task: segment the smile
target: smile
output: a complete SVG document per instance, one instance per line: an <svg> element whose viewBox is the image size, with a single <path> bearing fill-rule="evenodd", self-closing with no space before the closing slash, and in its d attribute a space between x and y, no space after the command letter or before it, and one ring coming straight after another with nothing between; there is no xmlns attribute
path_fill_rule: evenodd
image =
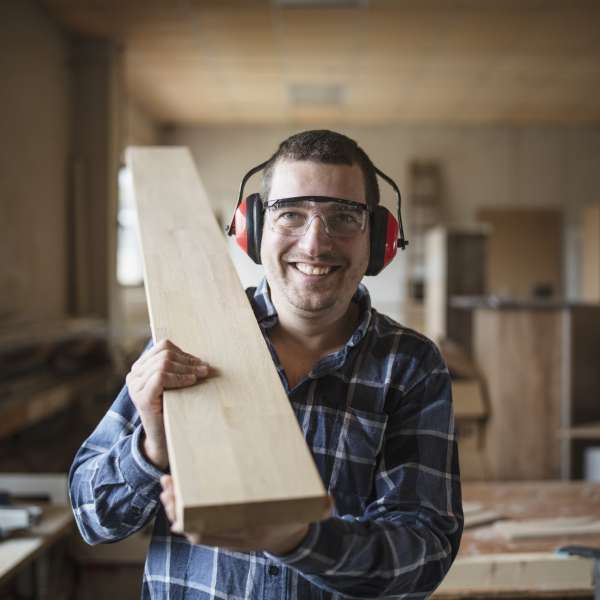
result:
<svg viewBox="0 0 600 600"><path fill-rule="evenodd" d="M301 272L306 275L317 276L325 276L339 268L338 266L324 265L318 265L320 266L304 263L299 262L297 263L291 263L295 268Z"/></svg>

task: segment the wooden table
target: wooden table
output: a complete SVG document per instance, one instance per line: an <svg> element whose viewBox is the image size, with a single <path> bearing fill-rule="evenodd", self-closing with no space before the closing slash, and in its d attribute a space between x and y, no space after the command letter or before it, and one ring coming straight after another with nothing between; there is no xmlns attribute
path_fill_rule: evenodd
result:
<svg viewBox="0 0 600 600"><path fill-rule="evenodd" d="M70 507L49 505L44 507L44 512L40 523L30 530L0 542L0 586L6 584L21 571L38 559L54 545L68 536L73 531L73 516Z"/></svg>
<svg viewBox="0 0 600 600"><path fill-rule="evenodd" d="M600 547L600 535L566 536L532 540L509 541L501 537L490 524L465 530L458 557L442 585L435 594L435 598L488 597L592 597L592 560L573 558L559 558L553 554L557 547L574 544ZM600 517L600 484L583 482L544 481L535 482L463 483L463 501L480 504L484 509L494 511L511 520L555 517L569 517L592 515Z"/></svg>

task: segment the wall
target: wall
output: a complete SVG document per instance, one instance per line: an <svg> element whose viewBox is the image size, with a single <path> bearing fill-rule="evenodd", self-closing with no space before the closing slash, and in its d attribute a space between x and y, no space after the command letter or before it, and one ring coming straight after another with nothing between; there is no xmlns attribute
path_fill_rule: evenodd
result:
<svg viewBox="0 0 600 600"><path fill-rule="evenodd" d="M566 291L572 296L577 295L579 285L577 272L578 230L581 208L586 204L598 200L600 183L600 127L549 127L396 125L384 127L355 127L340 130L358 140L379 167L398 182L406 197L407 165L412 158L438 159L443 167L445 216L447 223L467 223L475 221L477 211L484 207L559 207L565 210L565 262L568 266ZM281 140L291 133L308 127L178 127L164 133L165 143L190 146L195 157L201 176L217 213L228 218L235 204L240 179L247 170L270 155ZM405 299L404 273L405 255L399 258L378 277L364 279L374 296L375 305L402 319L399 306ZM261 273L236 248L233 253L243 283L248 286ZM406 201L406 216L410 207Z"/></svg>
<svg viewBox="0 0 600 600"><path fill-rule="evenodd" d="M66 39L58 28L36 4L19 0L6 0L0 3L0 62L2 133L0 140L0 285L0 322L17 320L21 318L56 317L65 313L67 300L66 235L67 164L69 132L69 93Z"/></svg>

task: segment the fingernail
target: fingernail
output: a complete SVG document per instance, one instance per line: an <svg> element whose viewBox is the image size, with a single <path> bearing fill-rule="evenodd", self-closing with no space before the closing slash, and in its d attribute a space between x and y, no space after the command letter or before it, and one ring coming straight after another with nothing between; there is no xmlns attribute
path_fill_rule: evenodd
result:
<svg viewBox="0 0 600 600"><path fill-rule="evenodd" d="M209 370L208 366L204 365L200 365L202 366L197 367L196 371L198 375L205 376L208 374Z"/></svg>

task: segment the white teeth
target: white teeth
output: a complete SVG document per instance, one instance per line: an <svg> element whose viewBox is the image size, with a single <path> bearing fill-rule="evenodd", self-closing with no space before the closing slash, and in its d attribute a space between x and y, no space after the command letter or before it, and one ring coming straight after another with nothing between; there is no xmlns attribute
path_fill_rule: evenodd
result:
<svg viewBox="0 0 600 600"><path fill-rule="evenodd" d="M325 275L329 273L333 268L328 266L319 267L311 265L304 263L296 263L296 267L302 272L308 275Z"/></svg>

